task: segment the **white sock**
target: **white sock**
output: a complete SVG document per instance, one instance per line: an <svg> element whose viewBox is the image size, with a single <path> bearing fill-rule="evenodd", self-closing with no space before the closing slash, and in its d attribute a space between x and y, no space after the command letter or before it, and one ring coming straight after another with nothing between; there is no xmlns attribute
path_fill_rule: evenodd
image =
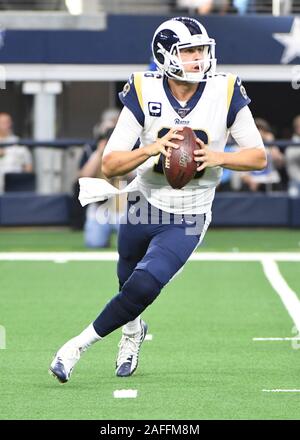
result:
<svg viewBox="0 0 300 440"><path fill-rule="evenodd" d="M123 326L122 331L123 333L131 335L132 334L134 334L140 331L141 329L140 320L140 316L139 316L134 320L129 322L125 325Z"/></svg>
<svg viewBox="0 0 300 440"><path fill-rule="evenodd" d="M93 344L101 339L102 339L97 333L94 328L93 324L91 323L87 328L82 331L79 335L74 338L74 342L78 343L78 346L82 348L84 351L88 348Z"/></svg>

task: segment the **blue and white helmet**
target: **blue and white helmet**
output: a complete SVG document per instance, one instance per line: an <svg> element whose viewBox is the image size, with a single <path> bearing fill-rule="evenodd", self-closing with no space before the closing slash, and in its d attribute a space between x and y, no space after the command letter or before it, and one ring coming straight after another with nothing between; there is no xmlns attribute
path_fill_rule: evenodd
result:
<svg viewBox="0 0 300 440"><path fill-rule="evenodd" d="M207 80L215 74L216 65L215 50L215 40L209 37L204 26L200 24L197 20L187 17L176 17L161 24L157 29L154 34L152 42L152 51L154 60L159 70L168 77L174 79L193 83ZM184 66L190 62L182 62L180 54L180 49L191 48L189 47L204 46L203 59L198 61L199 65L199 72L185 72Z"/></svg>

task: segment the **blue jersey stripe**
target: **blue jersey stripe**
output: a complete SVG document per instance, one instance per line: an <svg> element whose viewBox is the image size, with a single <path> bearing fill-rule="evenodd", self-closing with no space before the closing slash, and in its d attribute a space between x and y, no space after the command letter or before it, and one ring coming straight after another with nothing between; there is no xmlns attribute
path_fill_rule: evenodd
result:
<svg viewBox="0 0 300 440"><path fill-rule="evenodd" d="M237 77L235 81L233 93L231 101L229 107L227 117L227 128L230 128L234 122L237 114L244 106L248 105L251 101L249 97L247 95L244 87L241 82L241 80Z"/></svg>
<svg viewBox="0 0 300 440"><path fill-rule="evenodd" d="M132 112L139 124L143 127L144 125L145 120L145 116L140 104L134 82L134 75L132 75L130 79L125 85L122 92L119 93L119 98L123 105L125 106Z"/></svg>

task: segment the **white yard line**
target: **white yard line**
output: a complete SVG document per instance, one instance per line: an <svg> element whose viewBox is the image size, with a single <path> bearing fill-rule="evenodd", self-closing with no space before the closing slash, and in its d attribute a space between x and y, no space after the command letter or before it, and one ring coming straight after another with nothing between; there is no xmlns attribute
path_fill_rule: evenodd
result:
<svg viewBox="0 0 300 440"><path fill-rule="evenodd" d="M270 257L266 257L262 259L263 270L266 276L274 290L277 292L294 323L299 333L300 330L300 302L298 297L296 293L289 287L284 278L283 278L275 261L273 261Z"/></svg>
<svg viewBox="0 0 300 440"><path fill-rule="evenodd" d="M287 341L300 340L300 337L258 337L251 340L256 341Z"/></svg>
<svg viewBox="0 0 300 440"><path fill-rule="evenodd" d="M104 252L0 252L0 261L80 261L117 261L118 257L118 252ZM267 258L278 261L291 261L300 262L300 252L291 253L281 252L264 253L248 252L196 252L190 257L189 261L258 261L258 262Z"/></svg>
<svg viewBox="0 0 300 440"><path fill-rule="evenodd" d="M263 389L262 392L274 393L278 393L282 392L287 393L299 393L300 391L300 389Z"/></svg>
<svg viewBox="0 0 300 440"><path fill-rule="evenodd" d="M5 253L0 252L0 261L52 261L57 262L80 261L117 261L118 257L117 252L17 252Z"/></svg>
<svg viewBox="0 0 300 440"><path fill-rule="evenodd" d="M123 389L119 390L115 390L113 393L114 398L136 398L137 396L138 390L128 389Z"/></svg>

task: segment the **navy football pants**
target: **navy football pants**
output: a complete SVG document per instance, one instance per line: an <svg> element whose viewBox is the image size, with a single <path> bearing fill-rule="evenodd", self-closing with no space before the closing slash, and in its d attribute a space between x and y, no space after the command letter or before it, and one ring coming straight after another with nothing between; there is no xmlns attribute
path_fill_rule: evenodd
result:
<svg viewBox="0 0 300 440"><path fill-rule="evenodd" d="M199 243L201 233L205 224L205 214L195 216L197 228L181 215L171 215L170 224L145 224L132 224L128 222L119 226L118 245L119 258L117 271L119 280L120 290L118 294L110 300L93 324L97 333L103 337L140 315L155 299L161 290L182 267ZM193 227L193 234L186 233L192 229Z"/></svg>

